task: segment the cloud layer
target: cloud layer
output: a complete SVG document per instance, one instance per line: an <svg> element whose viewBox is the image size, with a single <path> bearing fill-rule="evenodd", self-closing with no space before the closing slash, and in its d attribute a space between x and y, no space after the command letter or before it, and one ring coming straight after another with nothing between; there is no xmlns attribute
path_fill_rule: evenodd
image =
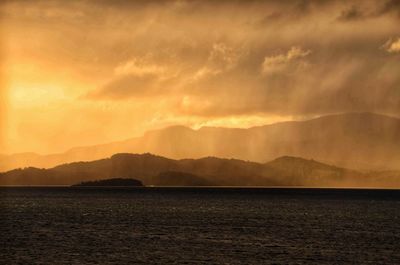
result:
<svg viewBox="0 0 400 265"><path fill-rule="evenodd" d="M391 53L395 53L400 52L400 37L394 40L390 39L389 39L383 46L387 52Z"/></svg>
<svg viewBox="0 0 400 265"><path fill-rule="evenodd" d="M178 123L197 127L202 124L229 126L252 126L277 120L308 117L348 111L370 111L400 116L400 0L377 1L364 0L342 1L337 0L319 1L302 0L294 1L98 1L42 1L31 3L27 1L6 1L0 5L7 67L9 71L12 113L14 125L9 126L17 142L26 137L23 131L36 131L38 147L47 137L63 130L59 115L77 123L69 129L71 138L78 136L85 142L100 142L127 137L150 129ZM102 131L102 135L82 137L79 127L87 123L87 130L95 132ZM48 129L39 131L31 122L42 123ZM109 125L107 129L102 129L105 122ZM65 146L72 144L67 140Z"/></svg>

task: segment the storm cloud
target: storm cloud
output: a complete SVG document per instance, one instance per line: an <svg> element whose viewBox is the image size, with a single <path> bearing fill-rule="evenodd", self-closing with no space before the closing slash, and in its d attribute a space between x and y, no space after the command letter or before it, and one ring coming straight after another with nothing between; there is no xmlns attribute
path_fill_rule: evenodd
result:
<svg viewBox="0 0 400 265"><path fill-rule="evenodd" d="M5 65L9 71L11 103L15 106L15 130L30 130L23 126L33 119L39 121L44 119L31 115L48 115L46 120L52 120L55 132L64 127L51 114L58 105L64 117L75 117L79 112L82 125L90 123L95 131L106 122L110 124L110 132L97 141L126 137L134 132L138 133L165 125L178 123L195 127L208 122L218 121L217 125L230 126L230 121L257 121L258 125L269 121L268 117L279 117L283 120L295 117L311 117L334 113L357 111L368 111L400 116L400 0L376 1L369 0L285 1L56 1L41 0L34 3L27 1L6 1L1 4L4 52L7 56ZM136 113L146 105L146 111L132 118L131 113ZM31 97L42 91L37 101ZM80 133L71 129L71 136ZM25 83L38 84L31 88ZM41 131L36 134L47 136Z"/></svg>
<svg viewBox="0 0 400 265"><path fill-rule="evenodd" d="M197 115L245 115L249 113L269 113L289 115L321 115L334 112L359 111L377 111L399 115L399 100L388 102L388 98L397 99L400 80L394 69L399 69L397 39L399 35L397 11L397 1L378 2L374 1L295 1L283 3L279 1L221 2L217 3L193 1L184 1L167 4L154 3L152 17L145 17L144 25L150 19L150 25L143 33L133 39L132 43L148 43L148 48L141 49L142 57L153 58L144 63L138 64L142 59L120 62L110 75L110 81L92 92L93 98L105 100L126 99L145 96L158 96L173 97L175 106L181 100L174 112ZM343 21L355 21L351 29L343 25ZM115 72L131 72L121 79ZM210 12L221 12L219 16L210 16ZM133 18L127 15L123 20L129 21ZM385 42L385 49L380 48ZM127 46L127 51L134 52Z"/></svg>

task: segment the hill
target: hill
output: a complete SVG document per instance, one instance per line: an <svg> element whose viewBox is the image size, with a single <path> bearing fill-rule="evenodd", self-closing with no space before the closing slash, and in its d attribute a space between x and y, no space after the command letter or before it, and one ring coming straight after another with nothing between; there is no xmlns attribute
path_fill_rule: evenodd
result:
<svg viewBox="0 0 400 265"><path fill-rule="evenodd" d="M111 179L107 179L91 181L80 182L80 183L72 185L72 186L77 187L140 187L144 185L139 181L135 179L123 178L113 178Z"/></svg>
<svg viewBox="0 0 400 265"><path fill-rule="evenodd" d="M146 185L177 186L314 186L337 187L341 186L352 187L400 187L400 174L394 171L384 172L365 173L329 165L319 162L296 157L284 156L267 163L259 163L233 159L224 159L213 157L209 157L198 159L189 159L175 160L149 154L116 154L110 158L87 162L80 162L65 164L49 169L28 168L13 170L0 174L0 185L71 185L77 183L102 179L119 178L133 178L139 180Z"/></svg>
<svg viewBox="0 0 400 265"><path fill-rule="evenodd" d="M44 168L52 167L58 164L76 161L88 161L110 156L116 153L126 152L131 153L140 153L149 152L176 159L191 158L198 158L210 156L256 161L261 163L282 156L293 156L313 159L347 168L375 170L400 170L400 119L372 113L347 113L320 117L312 120L287 122L245 129L203 127L198 130L194 130L181 126L175 126L148 132L141 137L102 145L74 148L65 153L42 156L31 153L0 157L0 172L18 167L34 166Z"/></svg>

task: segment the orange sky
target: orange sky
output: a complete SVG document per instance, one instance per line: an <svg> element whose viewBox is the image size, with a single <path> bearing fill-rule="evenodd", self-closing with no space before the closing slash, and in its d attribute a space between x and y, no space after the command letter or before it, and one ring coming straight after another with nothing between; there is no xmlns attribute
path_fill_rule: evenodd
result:
<svg viewBox="0 0 400 265"><path fill-rule="evenodd" d="M400 7L396 1L224 1L49 1L6 1L1 4L1 36L2 74L0 88L0 153L31 151L41 153L62 152L74 146L97 144L139 135L148 130L180 123L191 127L212 126L247 127L287 120L351 111L371 111L400 116Z"/></svg>

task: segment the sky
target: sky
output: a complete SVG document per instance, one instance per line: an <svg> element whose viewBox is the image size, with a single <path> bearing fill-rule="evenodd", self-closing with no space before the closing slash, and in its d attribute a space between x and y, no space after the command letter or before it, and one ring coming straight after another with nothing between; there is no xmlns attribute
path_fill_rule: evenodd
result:
<svg viewBox="0 0 400 265"><path fill-rule="evenodd" d="M205 126L239 127L243 128L289 120L305 119L335 113L367 111L400 117L400 0L372 1L338 1L334 0L318 1L295 0L291 1L120 1L29 1L1 1L0 9L0 153L35 152L43 154L65 151L72 147L103 143L138 136L149 130L178 124L197 128Z"/></svg>

